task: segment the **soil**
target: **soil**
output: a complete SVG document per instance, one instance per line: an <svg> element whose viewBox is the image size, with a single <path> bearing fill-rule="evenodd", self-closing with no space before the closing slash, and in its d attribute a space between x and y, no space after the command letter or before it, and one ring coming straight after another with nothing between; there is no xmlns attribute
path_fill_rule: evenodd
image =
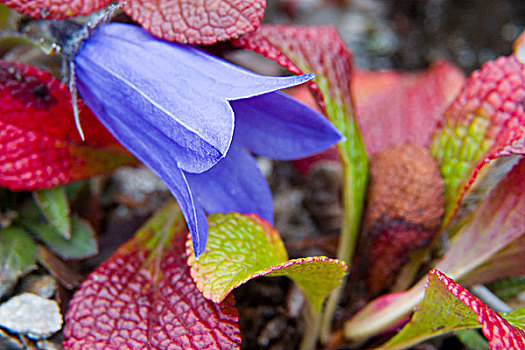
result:
<svg viewBox="0 0 525 350"><path fill-rule="evenodd" d="M356 65L361 68L382 69L419 70L438 59L450 60L468 73L487 61L510 53L513 41L525 27L525 2L518 0L455 1L449 0L400 0L390 1L368 0L269 0L264 22L313 25L322 24L335 25L354 54ZM335 256L341 211L339 197L340 184L338 169L331 164L322 164L306 177L299 176L291 163L274 162L268 171L269 179L274 195L276 215L276 227L282 235L291 258L318 255ZM169 195L165 188L146 170L140 168L118 171L110 178L98 180L92 190L91 201L82 203L83 211L98 228L101 251L101 255L72 267L77 273L86 274L104 260L121 244L126 241ZM305 302L297 288L287 278L258 278L235 290L243 341L243 349L293 349L298 347L305 325L301 314ZM462 349L461 345L454 337L420 345L416 349ZM271 71L278 68L265 62Z"/></svg>

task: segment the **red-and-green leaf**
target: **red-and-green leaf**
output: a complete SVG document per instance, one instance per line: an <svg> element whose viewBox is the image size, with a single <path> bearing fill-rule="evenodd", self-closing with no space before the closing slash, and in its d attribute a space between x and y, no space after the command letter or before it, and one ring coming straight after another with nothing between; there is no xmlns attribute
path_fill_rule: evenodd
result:
<svg viewBox="0 0 525 350"><path fill-rule="evenodd" d="M327 116L341 132L352 139L346 141L351 143L362 142L355 123L350 86L353 70L352 56L334 27L285 26L277 25L262 25L254 32L233 41L234 45L259 53L266 57L275 61L295 74L315 73L314 84L310 85L314 91L318 102L326 112ZM358 153L362 147L358 147L354 150L345 152L345 156L364 157Z"/></svg>
<svg viewBox="0 0 525 350"><path fill-rule="evenodd" d="M162 0L127 0L123 8L126 13L154 35L167 40L193 44L203 44L207 45L238 37L243 34L250 32L256 29L264 15L266 0L231 1L227 0L175 0L167 2Z"/></svg>
<svg viewBox="0 0 525 350"><path fill-rule="evenodd" d="M445 184L446 209L444 221L444 227L448 224L456 212L462 199L474 182L482 167L494 159L505 155L525 153L525 113L523 103L525 96L525 65L513 55L508 57L502 57L487 63L479 70L472 73L458 96L445 113L445 117L433 138L431 152L438 161Z"/></svg>
<svg viewBox="0 0 525 350"><path fill-rule="evenodd" d="M470 272L462 279L462 283L468 285L489 283L490 282L505 278L520 276L525 276L525 254L522 253L525 251L525 234L508 245L485 262Z"/></svg>
<svg viewBox="0 0 525 350"><path fill-rule="evenodd" d="M465 80L464 74L456 67L450 63L442 61L434 64L427 70L414 73L399 72L394 70L374 71L355 69L351 82L351 91L353 95L356 113L356 118L362 134L366 150L369 157L394 145L403 144L414 144L427 148L438 121L447 107L458 93ZM294 161L295 166L301 174L306 174L317 161L332 160L337 161L337 155L332 148L320 154ZM316 102L304 85L288 91L290 95L313 108L318 109Z"/></svg>
<svg viewBox="0 0 525 350"><path fill-rule="evenodd" d="M520 307L522 308L516 309L508 313L503 313L502 315L506 320L510 324L515 327L522 329L520 330L525 330L525 307Z"/></svg>
<svg viewBox="0 0 525 350"><path fill-rule="evenodd" d="M354 97L357 119L365 144L366 149L369 156L386 149L391 146L401 144L412 144L427 147L437 124L446 108L453 100L461 88L465 80L463 73L455 66L446 62L437 62L425 71L414 73L391 71L376 71L356 70L351 82L352 93Z"/></svg>
<svg viewBox="0 0 525 350"><path fill-rule="evenodd" d="M360 229L368 177L368 160L361 134L355 118L354 109L350 87L353 67L352 56L334 27L312 27L263 25L256 31L237 40L234 44L264 55L297 74L304 73L315 73L315 78L311 86L319 104L333 124L346 138L337 144L338 154L343 166L343 183L342 204L344 208L343 223L338 247L337 258L349 264L351 263ZM342 290L338 287L327 302L321 327L322 338L327 338L332 317Z"/></svg>
<svg viewBox="0 0 525 350"><path fill-rule="evenodd" d="M70 94L68 88L50 74L25 64L0 61L0 186L16 190L27 190L52 187L103 173L125 164L135 164L136 160L122 148L89 110L82 103L80 117L82 127L87 141L82 143L74 121Z"/></svg>
<svg viewBox="0 0 525 350"><path fill-rule="evenodd" d="M481 326L482 331L489 342L489 346L494 350L498 349L505 350L514 349L518 350L525 349L525 328L522 322L519 326L510 324L506 319L496 312L492 310L480 300L472 295L464 288L438 270L432 270L428 275L435 275L446 287L449 292L464 303L476 316L478 322ZM514 319L515 314L510 317Z"/></svg>
<svg viewBox="0 0 525 350"><path fill-rule="evenodd" d="M525 233L525 185L525 158L522 158L506 176L493 190L472 216L470 220L456 235L452 241L450 249L446 252L441 261L435 266L439 270L459 281L468 280L469 273L478 269L476 273L483 273L478 268L495 257L507 247L516 242L520 242ZM509 268L514 269L510 263Z"/></svg>
<svg viewBox="0 0 525 350"><path fill-rule="evenodd" d="M79 0L75 1L67 0L1 0L5 5L27 16L38 19L63 19L75 16L85 16L90 14L95 11L99 10L112 3L112 0Z"/></svg>
<svg viewBox="0 0 525 350"><path fill-rule="evenodd" d="M492 349L520 350L525 348L525 332L521 329L512 325L499 314L491 309L480 300L472 295L464 288L437 270L431 270L428 276L428 284L423 301L419 305L410 322L393 338L387 343L382 345L381 349L404 349L432 337L451 332L459 329L479 327L480 326Z"/></svg>
<svg viewBox="0 0 525 350"><path fill-rule="evenodd" d="M181 212L173 202L162 209L140 229L130 241L121 247L104 263L91 273L74 296L69 305L64 332L64 349L150 349L239 349L241 340L237 324L238 317L232 296L219 305L204 298L190 277L189 268L186 264L185 241L188 233Z"/></svg>
<svg viewBox="0 0 525 350"><path fill-rule="evenodd" d="M518 266L521 257L516 249L523 251L525 228L525 180L525 158L522 158L498 185L492 190L490 194L453 239L450 248L435 267L456 280L468 283L486 282L490 281L489 277L497 277L496 272L501 273L500 278L504 277L516 272L523 273L523 266ZM357 339L365 338L383 331L408 315L421 299L424 292L424 283L420 282L406 292L397 295L395 299L390 299L386 296L381 297L370 303L350 319L345 326L345 334L348 338ZM483 267L487 268L487 275L483 278L484 271ZM495 262L499 265L492 265L488 262ZM505 257L513 260L504 261Z"/></svg>
<svg viewBox="0 0 525 350"><path fill-rule="evenodd" d="M411 319L395 337L385 344L380 346L385 349L404 349L412 346L429 338L452 332L456 330L479 327L475 314L460 300L454 295L448 292L447 287L438 278L435 273L428 274L428 283L423 300L417 307Z"/></svg>
<svg viewBox="0 0 525 350"><path fill-rule="evenodd" d="M353 66L351 54L346 47L334 27L322 27L263 25L256 31L240 38L232 43L238 46L255 51L275 61L292 72L298 74L311 72L315 74L314 84L311 85L318 101L330 120L346 138L337 145L340 157L344 166L343 204L345 208L344 227L339 248L338 258L348 263L351 259L359 230L364 203L368 173L368 160L361 135L355 118L350 87Z"/></svg>
<svg viewBox="0 0 525 350"><path fill-rule="evenodd" d="M206 250L197 260L193 253L191 241L187 242L187 249L189 256L188 262L191 267L191 274L204 296L216 302L220 302L225 299L232 290L252 279L261 276L287 276L296 282L318 312L326 295L339 284L346 270L346 265L342 262L324 257L313 257L289 260L283 244L277 231L268 223L255 215L243 215L235 213L228 214L214 214L209 217L209 235Z"/></svg>

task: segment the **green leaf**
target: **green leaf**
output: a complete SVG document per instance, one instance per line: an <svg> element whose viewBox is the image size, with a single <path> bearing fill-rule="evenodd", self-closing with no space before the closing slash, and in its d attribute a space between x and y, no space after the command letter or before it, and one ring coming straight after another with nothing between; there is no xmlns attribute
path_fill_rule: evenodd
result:
<svg viewBox="0 0 525 350"><path fill-rule="evenodd" d="M503 313L502 315L511 325L522 329L525 330L525 307L523 307L512 311L512 312L507 313Z"/></svg>
<svg viewBox="0 0 525 350"><path fill-rule="evenodd" d="M359 229L364 202L368 173L368 160L363 140L356 121L350 87L353 71L353 62L352 55L334 27L306 27L279 25L261 25L258 30L234 40L233 44L254 51L272 59L292 72L298 74L315 72L314 84L310 85L319 103L323 108L327 116L346 139L337 145L340 157L344 166L344 187L343 200L345 208L345 227L340 244L338 257L350 264Z"/></svg>
<svg viewBox="0 0 525 350"><path fill-rule="evenodd" d="M447 287L435 276L429 274L429 283L423 301L418 305L414 314L410 322L393 338L387 343L381 346L382 349L404 349L432 337L440 335L460 329L469 328L474 328L480 326L476 319L476 315L460 300L447 291Z"/></svg>
<svg viewBox="0 0 525 350"><path fill-rule="evenodd" d="M255 215L243 215L236 213L228 214L213 214L208 218L209 230L209 235L206 249L203 254L196 259L191 248L191 241L187 242L188 262L191 267L191 274L199 289L205 297L220 303L234 289L240 285L258 276L287 276L296 282L306 295L314 307L319 311L323 300L329 292L339 284L346 270L346 265L342 262L324 257L313 257L301 259L289 260L283 244L277 231L268 223Z"/></svg>
<svg viewBox="0 0 525 350"><path fill-rule="evenodd" d="M309 257L290 260L266 270L272 270L267 276L286 276L292 279L303 291L317 311L320 312L324 298L336 287L340 284L346 270L346 265L341 261L321 256L322 257Z"/></svg>
<svg viewBox="0 0 525 350"><path fill-rule="evenodd" d="M513 322L518 324L513 324L509 319L509 313L506 319L490 308L464 288L438 270L431 270L428 275L428 284L423 301L418 306L409 323L405 325L399 333L387 343L381 346L381 349L404 349L430 338L449 332L461 329L481 327L485 337L489 342L489 346L493 349L523 349L525 345L525 332L521 329L523 325L523 311L517 310L513 316Z"/></svg>
<svg viewBox="0 0 525 350"><path fill-rule="evenodd" d="M71 238L71 230L70 209L67 195L65 189L61 187L48 188L50 189L38 190L33 192L35 201L41 210L44 216L52 226L56 228L57 232L67 239Z"/></svg>
<svg viewBox="0 0 525 350"><path fill-rule="evenodd" d="M34 242L26 232L19 228L11 226L10 228L0 229L0 296L4 294L21 276L36 268L35 264L36 256L36 248Z"/></svg>
<svg viewBox="0 0 525 350"><path fill-rule="evenodd" d="M5 28L7 27L10 10L5 4L0 4L0 28L6 29Z"/></svg>
<svg viewBox="0 0 525 350"><path fill-rule="evenodd" d="M73 217L71 220L72 226L70 239L66 239L59 233L57 229L49 224L44 224L33 222L26 220L21 223L29 230L34 233L55 253L63 259L82 259L96 255L98 252L98 246L94 231L89 223L85 220Z"/></svg>

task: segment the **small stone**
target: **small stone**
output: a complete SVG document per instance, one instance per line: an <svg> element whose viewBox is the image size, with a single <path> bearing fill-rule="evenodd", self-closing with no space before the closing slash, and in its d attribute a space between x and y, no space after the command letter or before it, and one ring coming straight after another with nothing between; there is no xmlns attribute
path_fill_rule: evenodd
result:
<svg viewBox="0 0 525 350"><path fill-rule="evenodd" d="M26 335L30 338L35 339L47 338L54 333L60 330L62 326L62 317L58 305L55 301L43 298L37 295L29 293L24 293L10 299L6 302L0 305L0 326L9 330L12 332Z"/></svg>
<svg viewBox="0 0 525 350"><path fill-rule="evenodd" d="M286 329L287 324L286 320L284 316L277 316L266 323L257 340L258 344L262 347L267 347L273 340L278 339L281 334L282 330Z"/></svg>
<svg viewBox="0 0 525 350"><path fill-rule="evenodd" d="M514 55L518 61L524 64L525 64L525 33L522 33L515 42L514 45Z"/></svg>
<svg viewBox="0 0 525 350"><path fill-rule="evenodd" d="M10 210L8 210L4 212L0 212L0 228L6 228L10 226L14 218L15 219L18 215L18 213L14 211Z"/></svg>
<svg viewBox="0 0 525 350"><path fill-rule="evenodd" d="M43 298L49 298L53 297L56 291L57 285L56 280L52 277L48 275L31 275L24 278L22 282L22 291L28 293L32 293L37 295Z"/></svg>
<svg viewBox="0 0 525 350"><path fill-rule="evenodd" d="M59 344L45 340L38 340L36 343L37 348L40 350L61 350L62 348Z"/></svg>

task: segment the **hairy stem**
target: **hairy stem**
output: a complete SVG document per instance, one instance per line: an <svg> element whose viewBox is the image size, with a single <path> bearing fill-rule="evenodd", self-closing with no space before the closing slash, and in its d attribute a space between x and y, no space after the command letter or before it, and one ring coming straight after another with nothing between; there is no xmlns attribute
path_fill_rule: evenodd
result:
<svg viewBox="0 0 525 350"><path fill-rule="evenodd" d="M304 335L299 348L301 350L315 350L317 346L318 334L321 321L321 314L307 299L307 306L304 311L305 315L306 325Z"/></svg>
<svg viewBox="0 0 525 350"><path fill-rule="evenodd" d="M365 156L357 159L360 161L354 162L348 160L348 147L356 146L351 143L347 140L339 148L341 158L343 161L343 188L342 201L344 212L343 223L339 240L337 258L346 262L350 269L359 232L364 200L365 188L366 190L368 164ZM330 338L330 333L333 316L336 310L338 303L347 281L346 275L340 284L332 293L327 300L321 322L320 334L321 342L326 343ZM352 140L358 143L364 151L361 138L358 137Z"/></svg>

